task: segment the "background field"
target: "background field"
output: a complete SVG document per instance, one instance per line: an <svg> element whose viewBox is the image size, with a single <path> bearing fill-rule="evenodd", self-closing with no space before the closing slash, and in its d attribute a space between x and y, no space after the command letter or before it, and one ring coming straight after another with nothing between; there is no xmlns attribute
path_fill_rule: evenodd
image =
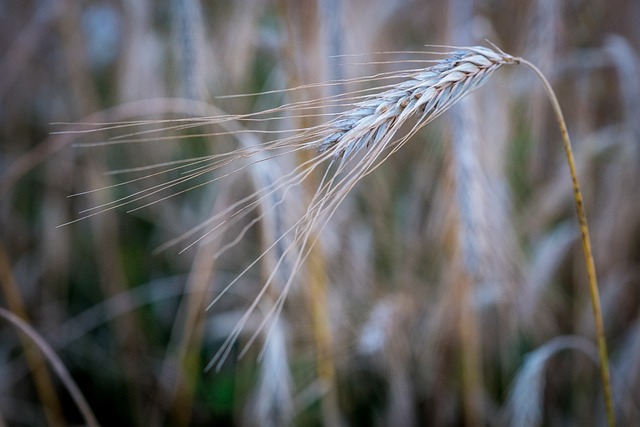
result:
<svg viewBox="0 0 640 427"><path fill-rule="evenodd" d="M234 98L223 95L255 93L426 66L412 61L428 57L411 51L443 50L425 45L489 45L486 40L539 66L556 90L572 136L590 224L611 359L614 396L620 425L640 424L640 61L640 1L351 0L285 1L50 1L0 2L0 305L22 317L50 344L70 372L102 425L140 426L233 425L368 426L603 425L604 415L587 281L570 183L559 133L541 86L525 67L501 68L483 87L420 132L409 143L356 186L318 237L318 244L298 276L273 329L258 328L280 295L277 289L268 291L219 370L203 370L253 301L273 266L266 258L205 313L205 306L267 246L276 231L260 223L223 257L213 261L220 241L206 239L182 252L193 238L159 249L254 188L250 171L159 201L180 187L150 197L160 202L127 214L128 205L58 228L84 215L80 212L174 178L169 173L73 198L67 196L129 179L106 172L198 157L238 147L230 136L208 136L209 127L167 130L150 134L149 141L91 147L77 146L126 136L131 128L116 128L90 134L55 133L72 128L55 122L106 122L247 113L358 88L348 83ZM12 325L3 321L0 325L0 426L78 425L84 422L68 393L41 355ZM299 117L277 124L254 124L262 131L317 125L322 117ZM278 163L290 169L312 152ZM255 331L258 339L238 358ZM237 226L225 235L228 242L241 230ZM263 142L270 134L254 133Z"/></svg>

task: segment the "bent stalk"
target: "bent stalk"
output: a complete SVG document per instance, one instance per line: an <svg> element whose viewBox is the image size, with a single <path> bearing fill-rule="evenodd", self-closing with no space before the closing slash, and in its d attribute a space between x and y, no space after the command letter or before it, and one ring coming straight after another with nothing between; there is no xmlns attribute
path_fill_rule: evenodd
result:
<svg viewBox="0 0 640 427"><path fill-rule="evenodd" d="M569 136L562 112L556 96L547 79L537 67L525 59L517 58L520 63L530 68L541 81L550 100L562 135L564 148L571 175L575 205L581 233L582 245L586 263L591 303L595 322L597 343L599 352L601 376L608 426L612 427L616 425L609 368L607 347L605 338L603 320L595 266L592 253L589 230L581 191L579 185L573 153Z"/></svg>

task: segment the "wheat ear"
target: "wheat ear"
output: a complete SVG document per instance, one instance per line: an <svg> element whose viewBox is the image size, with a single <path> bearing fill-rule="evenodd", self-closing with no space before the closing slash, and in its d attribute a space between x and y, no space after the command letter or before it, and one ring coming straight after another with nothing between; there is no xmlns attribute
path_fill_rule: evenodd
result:
<svg viewBox="0 0 640 427"><path fill-rule="evenodd" d="M491 74L503 65L516 63L516 58L502 52L496 52L484 47L476 46L462 49L437 62L432 66L410 75L410 79L396 85L385 91L356 104L356 107L342 114L328 123L329 134L321 141L320 152L329 150L340 155L348 155L361 149L370 147L384 140L408 119L414 117L418 119L418 127L422 127L440 115L458 100L476 88L482 85Z"/></svg>

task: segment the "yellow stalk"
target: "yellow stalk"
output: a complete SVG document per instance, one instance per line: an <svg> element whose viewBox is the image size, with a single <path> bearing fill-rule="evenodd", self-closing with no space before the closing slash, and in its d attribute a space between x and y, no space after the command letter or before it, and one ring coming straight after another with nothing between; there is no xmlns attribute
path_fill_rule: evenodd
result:
<svg viewBox="0 0 640 427"><path fill-rule="evenodd" d="M603 320L595 266L592 253L589 231L582 195L579 185L573 153L566 125L559 103L551 86L539 69L527 60L518 57L519 62L532 70L541 81L550 100L562 134L564 148L571 175L575 205L581 233L582 244L586 263L591 302L595 323L597 344L599 352L601 377L607 417L608 426L612 427L616 425L614 408L611 387L607 347L605 338Z"/></svg>

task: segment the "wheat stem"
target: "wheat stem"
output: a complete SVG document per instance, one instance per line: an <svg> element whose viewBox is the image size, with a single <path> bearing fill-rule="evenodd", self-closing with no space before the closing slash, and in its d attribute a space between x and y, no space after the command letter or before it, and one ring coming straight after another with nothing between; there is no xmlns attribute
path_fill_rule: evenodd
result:
<svg viewBox="0 0 640 427"><path fill-rule="evenodd" d="M564 149L569 167L572 181L575 205L580 227L582 244L586 263L591 302L596 328L596 336L599 353L601 374L608 426L612 427L616 425L614 408L611 387L607 347L605 337L603 320L595 266L592 253L589 231L582 195L579 185L573 153L569 136L560 106L555 94L549 82L537 67L528 61L518 57L519 62L532 70L541 81L550 100L559 125L563 140Z"/></svg>

